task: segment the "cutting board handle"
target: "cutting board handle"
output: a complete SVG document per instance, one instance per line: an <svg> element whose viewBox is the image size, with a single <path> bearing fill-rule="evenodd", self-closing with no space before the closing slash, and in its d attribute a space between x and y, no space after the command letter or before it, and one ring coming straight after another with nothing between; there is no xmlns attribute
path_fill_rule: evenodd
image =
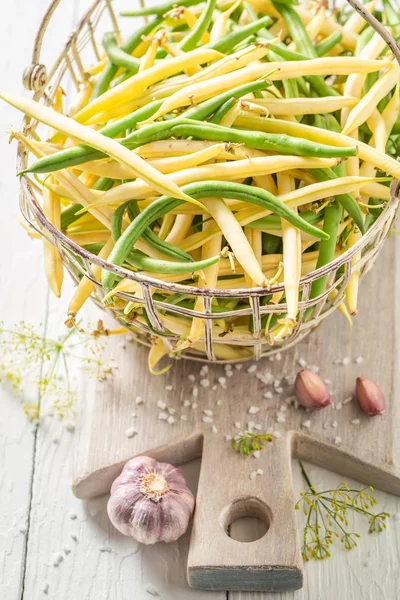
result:
<svg viewBox="0 0 400 600"><path fill-rule="evenodd" d="M292 451L291 434L287 433L265 446L259 458L245 457L234 452L228 443L218 434L206 434L204 438L202 460L196 506L188 559L188 582L193 587L213 590L286 591L302 588L302 564L292 485L291 460ZM264 536L252 543L240 542L229 537L227 531L232 522L244 516L256 517L265 522L268 529ZM263 474L253 475L260 468Z"/></svg>

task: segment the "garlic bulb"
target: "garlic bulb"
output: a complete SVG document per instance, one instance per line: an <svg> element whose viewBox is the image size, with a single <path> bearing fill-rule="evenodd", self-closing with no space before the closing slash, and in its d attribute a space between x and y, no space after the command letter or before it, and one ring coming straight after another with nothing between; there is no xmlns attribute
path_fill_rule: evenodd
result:
<svg viewBox="0 0 400 600"><path fill-rule="evenodd" d="M155 459L145 456L140 456L129 461L124 467L121 474L113 483L111 489L111 495L107 506L108 516L115 527L122 533L135 539L143 544L153 544L160 541L171 542L176 540L185 533L191 516L193 512L195 500L193 495L186 485L183 475L179 469L167 463L158 463Z"/></svg>

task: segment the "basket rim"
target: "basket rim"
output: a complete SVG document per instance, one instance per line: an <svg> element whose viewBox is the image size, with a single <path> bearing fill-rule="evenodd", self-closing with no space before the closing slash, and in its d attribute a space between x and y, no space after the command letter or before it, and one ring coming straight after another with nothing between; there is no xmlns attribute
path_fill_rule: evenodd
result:
<svg viewBox="0 0 400 600"><path fill-rule="evenodd" d="M284 284L274 284L269 288L260 287L231 289L203 288L176 283L170 283L120 267L101 258L75 243L51 223L44 214L32 191L29 179L26 175L21 175L21 188L41 226L51 234L50 240L53 244L52 238L56 239L84 261L88 261L116 274L121 277L129 279L137 283L175 293L183 293L196 296L221 297L260 297L284 290ZM364 247L380 228L398 208L400 201L400 180L394 178L390 186L391 198L375 222L359 241L332 261L308 274L301 277L300 286L306 285L340 267L347 263ZM23 148L19 148L22 143L18 143L18 170L24 170L28 152ZM39 234L44 235L40 229ZM26 215L23 216L30 222ZM33 223L30 224L37 229Z"/></svg>

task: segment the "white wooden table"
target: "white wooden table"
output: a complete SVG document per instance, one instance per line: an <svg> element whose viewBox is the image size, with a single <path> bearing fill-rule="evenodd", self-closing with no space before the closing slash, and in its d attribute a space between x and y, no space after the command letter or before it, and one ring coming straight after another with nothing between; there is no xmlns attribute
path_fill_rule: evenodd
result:
<svg viewBox="0 0 400 600"><path fill-rule="evenodd" d="M73 497L70 486L70 460L73 436L62 423L45 421L36 429L24 417L19 399L4 387L0 387L0 597L4 600L34 600L45 597L68 600L144 600L155 597L171 600L222 600L229 596L224 592L211 593L188 589L185 578L188 535L172 546L162 545L146 548L119 534L109 524L106 513L106 496L84 503ZM1 208L0 231L0 318L9 325L22 319L37 324L53 336L60 332L66 303L49 296L43 273L41 244L30 240L19 225L18 183L15 177L15 148L8 147L6 132L11 124L18 128L20 119L10 108L0 104L0 196ZM267 594L229 593L230 600L304 599L313 600L335 600L339 598L359 600L393 600L400 597L400 499L378 492L379 508L392 514L387 532L369 537L361 523L362 540L359 547L349 553L337 548L330 560L306 564L304 589L295 593L274 595ZM0 25L1 69L1 87L14 92L20 92L22 70L29 64L33 36L49 0L14 0L8 5L2 4ZM47 52L58 49L87 4L87 0L69 0L60 6L55 28L51 27L47 40ZM340 477L309 465L312 480L323 486L336 486ZM198 461L183 468L190 486L195 489L199 467ZM299 470L294 464L296 494L304 489ZM37 393L33 388L30 393L35 400Z"/></svg>

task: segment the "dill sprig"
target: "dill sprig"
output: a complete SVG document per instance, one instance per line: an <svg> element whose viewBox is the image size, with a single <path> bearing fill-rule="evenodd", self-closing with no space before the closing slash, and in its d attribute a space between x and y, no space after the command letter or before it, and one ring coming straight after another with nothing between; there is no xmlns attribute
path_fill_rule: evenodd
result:
<svg viewBox="0 0 400 600"><path fill-rule="evenodd" d="M0 380L9 384L16 393L23 396L25 384L35 384L41 398L46 397L52 400L53 414L61 418L75 416L76 391L71 375L71 366L79 361L90 374L98 379L104 379L111 370L111 365L103 360L103 353L105 345L104 337L109 334L100 320L92 331L85 331L77 324L70 328L66 334L56 339L51 339L40 334L32 324L22 321L9 328L0 322ZM38 420L40 411L39 403L24 402L23 408L29 420Z"/></svg>
<svg viewBox="0 0 400 600"><path fill-rule="evenodd" d="M376 505L377 501L369 492L374 490L370 485L360 490L349 488L346 483L342 482L334 489L317 492L315 488L311 483L302 463L300 462L302 474L308 486L306 492L300 494L301 498L296 504L295 509L303 508L306 519L303 535L302 555L305 561L312 559L322 560L331 556L330 549L335 540L339 540L346 550L350 550L358 545L357 539L361 537L357 532L349 531L348 515L350 511L367 519L369 526L369 533L380 532L386 528L386 520L390 515L385 512L375 513L370 510Z"/></svg>
<svg viewBox="0 0 400 600"><path fill-rule="evenodd" d="M231 445L233 450L246 456L249 456L252 452L261 450L265 443L272 442L273 438L271 434L266 433L260 434L256 434L250 431L245 431L244 433L240 433L235 436L232 440Z"/></svg>

